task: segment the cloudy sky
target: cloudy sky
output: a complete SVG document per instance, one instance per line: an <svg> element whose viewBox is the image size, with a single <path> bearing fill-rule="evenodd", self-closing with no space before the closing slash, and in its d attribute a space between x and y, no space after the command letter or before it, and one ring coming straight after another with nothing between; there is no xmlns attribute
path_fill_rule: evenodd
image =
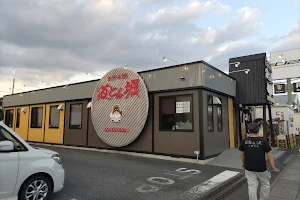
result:
<svg viewBox="0 0 300 200"><path fill-rule="evenodd" d="M163 62L161 58L165 55L182 63L200 60L204 60L224 71L228 71L228 58L233 57L265 52L272 52L300 47L300 0L287 0L283 1L275 0L210 0L96 0L0 0L0 97L11 92L12 80L16 79L16 92L41 88L73 82L85 81L100 78L95 74L102 75L110 69L128 64L140 68L132 68L136 70L143 70L173 65L172 61ZM53 83L42 83L43 80ZM86 72L94 73L87 76Z"/></svg>

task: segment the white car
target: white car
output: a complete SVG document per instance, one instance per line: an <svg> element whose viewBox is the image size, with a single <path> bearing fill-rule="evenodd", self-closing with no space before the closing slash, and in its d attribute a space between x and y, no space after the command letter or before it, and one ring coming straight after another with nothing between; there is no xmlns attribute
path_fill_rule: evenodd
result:
<svg viewBox="0 0 300 200"><path fill-rule="evenodd" d="M61 160L58 153L49 150L36 148L32 147L17 134L0 121L0 200L46 200L50 195L63 189L64 185L65 172L61 163Z"/></svg>

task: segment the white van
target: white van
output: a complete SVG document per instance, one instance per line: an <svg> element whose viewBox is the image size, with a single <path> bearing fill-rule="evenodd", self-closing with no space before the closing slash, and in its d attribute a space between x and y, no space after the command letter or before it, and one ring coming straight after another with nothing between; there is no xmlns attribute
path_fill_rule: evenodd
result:
<svg viewBox="0 0 300 200"><path fill-rule="evenodd" d="M63 189L64 183L65 172L62 166L60 157L58 153L50 150L37 148L32 147L27 143L17 134L0 121L0 200L47 200L50 195Z"/></svg>

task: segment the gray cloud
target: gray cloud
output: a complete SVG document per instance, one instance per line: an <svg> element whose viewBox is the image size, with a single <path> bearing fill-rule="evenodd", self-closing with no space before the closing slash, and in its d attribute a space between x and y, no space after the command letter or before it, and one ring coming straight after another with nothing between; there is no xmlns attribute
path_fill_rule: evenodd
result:
<svg viewBox="0 0 300 200"><path fill-rule="evenodd" d="M263 25L260 21L260 11L254 8L245 7L238 10L232 10L228 5L222 4L214 0L210 1L187 1L183 6L175 6L175 0L168 1L152 0L139 1L135 0L57 0L53 1L43 0L28 0L24 1L14 0L0 0L0 78L13 76L28 83L37 84L41 79L59 81L68 80L71 76L82 72L93 71L106 71L113 67L118 67L127 64L145 69L174 64L170 62L162 63L162 56L165 55L173 58L179 62L186 62L211 58L209 62L216 64L226 64L231 57L266 51L268 48L266 44L260 41L244 42L247 38L255 35ZM204 15L215 17L228 16L229 20L227 24L214 28L199 26L196 22ZM283 37L278 47L286 48L293 46L299 32L299 26ZM278 36L268 40L278 40ZM227 69L221 65L220 69Z"/></svg>

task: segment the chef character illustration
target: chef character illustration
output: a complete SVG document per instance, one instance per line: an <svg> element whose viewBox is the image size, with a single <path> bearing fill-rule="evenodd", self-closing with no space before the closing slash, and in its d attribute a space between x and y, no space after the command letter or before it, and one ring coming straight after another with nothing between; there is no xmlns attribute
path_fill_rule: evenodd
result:
<svg viewBox="0 0 300 200"><path fill-rule="evenodd" d="M112 110L110 114L111 122L121 122L122 114L122 112L120 106L117 104L115 104L112 108Z"/></svg>

